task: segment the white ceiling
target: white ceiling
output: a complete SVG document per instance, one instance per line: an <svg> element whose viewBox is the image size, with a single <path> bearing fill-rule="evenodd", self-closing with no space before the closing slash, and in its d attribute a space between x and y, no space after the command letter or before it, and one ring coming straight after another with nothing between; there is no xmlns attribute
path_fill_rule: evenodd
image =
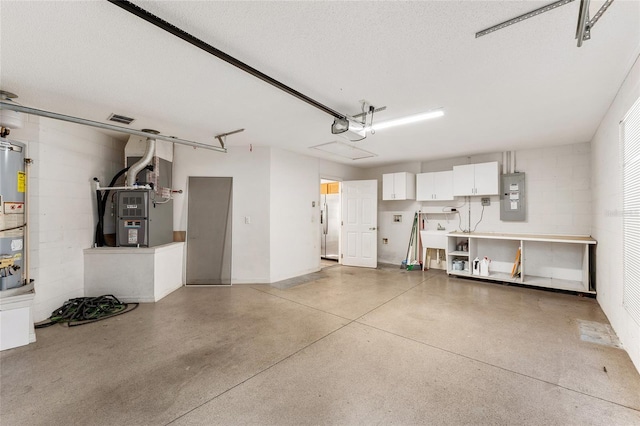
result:
<svg viewBox="0 0 640 426"><path fill-rule="evenodd" d="M268 145L365 167L376 165L589 141L640 51L640 1L616 0L592 30L592 39L576 48L575 31L580 0L475 40L475 32L541 6L552 1L397 1L355 2L351 1L239 2L134 1L139 6L306 95L342 113L358 114L361 98L388 109L375 117L382 121L443 106L447 114L443 118L380 131L357 144L378 157L354 161L340 159L308 148L337 139L329 132L333 118L105 1L0 1L1 26L1 88L18 94L22 105L102 121L112 112L136 117L133 128L154 128L166 134L216 145L213 135L245 127L246 131L228 138L227 145Z"/></svg>

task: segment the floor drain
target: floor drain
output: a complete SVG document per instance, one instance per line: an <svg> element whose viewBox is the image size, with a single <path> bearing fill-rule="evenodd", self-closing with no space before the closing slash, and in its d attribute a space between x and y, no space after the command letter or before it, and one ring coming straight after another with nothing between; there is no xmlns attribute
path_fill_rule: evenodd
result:
<svg viewBox="0 0 640 426"><path fill-rule="evenodd" d="M622 345L610 325L591 321L578 320L581 340L602 345L618 348L622 348Z"/></svg>

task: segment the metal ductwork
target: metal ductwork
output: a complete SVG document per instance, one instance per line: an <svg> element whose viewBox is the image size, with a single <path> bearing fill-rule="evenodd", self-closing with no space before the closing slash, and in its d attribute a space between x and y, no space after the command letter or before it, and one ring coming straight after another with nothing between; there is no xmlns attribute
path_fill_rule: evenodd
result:
<svg viewBox="0 0 640 426"><path fill-rule="evenodd" d="M150 164L152 160L155 153L156 140L151 138L147 138L147 145L146 150L143 156L140 160L130 167L127 173L126 178L126 182L128 186L134 186L137 174ZM160 133L155 131L146 129L145 128L144 132L155 133Z"/></svg>

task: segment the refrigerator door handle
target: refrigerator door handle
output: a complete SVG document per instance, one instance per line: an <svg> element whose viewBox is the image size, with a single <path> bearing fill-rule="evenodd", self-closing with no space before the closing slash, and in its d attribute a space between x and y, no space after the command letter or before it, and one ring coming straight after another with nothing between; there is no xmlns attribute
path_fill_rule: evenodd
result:
<svg viewBox="0 0 640 426"><path fill-rule="evenodd" d="M326 235L328 234L328 207L326 203L326 201L323 206L323 212L324 220L322 221L323 225L323 234Z"/></svg>

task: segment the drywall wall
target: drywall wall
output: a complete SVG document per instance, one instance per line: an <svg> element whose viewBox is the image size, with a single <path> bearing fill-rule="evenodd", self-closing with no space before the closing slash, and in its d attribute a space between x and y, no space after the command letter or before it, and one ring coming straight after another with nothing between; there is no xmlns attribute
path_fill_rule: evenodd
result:
<svg viewBox="0 0 640 426"><path fill-rule="evenodd" d="M84 296L84 272L83 249L93 246L97 211L92 179L97 176L102 182L108 182L123 166L124 142L87 127L38 117L29 117L26 127L12 131L11 138L26 142L28 146L28 156L35 161L30 169L28 186L30 206L29 222L30 230L30 278L35 279L34 320L38 322L49 317L52 311L61 306L67 299ZM114 232L113 224L107 223L104 232Z"/></svg>
<svg viewBox="0 0 640 426"><path fill-rule="evenodd" d="M227 154L176 145L174 156L174 188L184 190L183 194L176 194L174 202L174 231L187 231L188 176L201 176L233 177L232 270L232 284L275 282L318 270L320 263L320 226L319 221L320 177L328 177L340 180L360 178L361 171L357 168L267 147L229 147Z"/></svg>
<svg viewBox="0 0 640 426"><path fill-rule="evenodd" d="M174 231L187 231L187 215L188 177L233 177L232 202L232 283L267 283L270 279L270 165L271 148L262 147L229 147L227 153L176 145L174 153L173 189L182 189L184 193L174 195Z"/></svg>
<svg viewBox="0 0 640 426"><path fill-rule="evenodd" d="M619 137L619 123L636 100L640 98L640 60L637 59L606 115L600 125L592 141L593 187L593 204L592 208L593 226L593 237L598 241L596 261L597 299L638 370L640 371L640 326L629 314L623 305L623 266L622 262L623 236L622 146Z"/></svg>
<svg viewBox="0 0 640 426"><path fill-rule="evenodd" d="M322 159L321 158L318 162L319 173L321 178L335 181L358 180L364 179L366 170L355 166L351 166Z"/></svg>
<svg viewBox="0 0 640 426"><path fill-rule="evenodd" d="M274 148L271 150L270 201L270 282L275 282L319 270L320 255L319 192L320 185L319 168L317 159Z"/></svg>

